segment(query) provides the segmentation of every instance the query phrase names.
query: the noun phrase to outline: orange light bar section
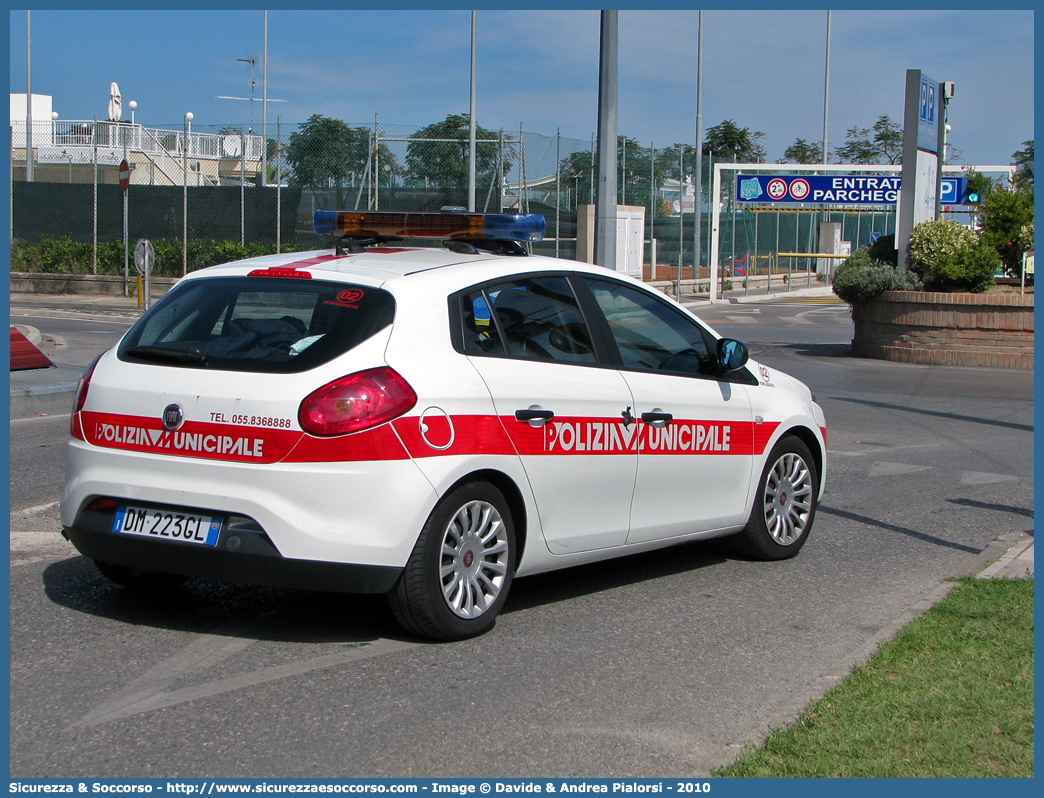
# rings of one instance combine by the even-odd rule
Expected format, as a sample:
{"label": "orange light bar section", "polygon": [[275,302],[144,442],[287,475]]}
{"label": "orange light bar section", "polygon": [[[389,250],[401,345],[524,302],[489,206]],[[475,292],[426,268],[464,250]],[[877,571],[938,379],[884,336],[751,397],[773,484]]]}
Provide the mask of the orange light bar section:
{"label": "orange light bar section", "polygon": [[353,211],[315,211],[313,226],[318,235],[328,235],[385,238],[490,239],[520,241],[542,240],[545,229],[545,220],[540,214],[526,214],[522,215],[424,212],[409,213],[378,211],[365,212]]}

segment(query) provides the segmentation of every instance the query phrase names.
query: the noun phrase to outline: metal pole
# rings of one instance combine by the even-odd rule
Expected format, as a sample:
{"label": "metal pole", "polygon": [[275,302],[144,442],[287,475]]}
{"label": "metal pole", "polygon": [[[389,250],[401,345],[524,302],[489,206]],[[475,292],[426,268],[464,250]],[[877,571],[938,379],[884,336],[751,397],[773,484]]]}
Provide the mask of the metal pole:
{"label": "metal pole", "polygon": [[498,212],[502,212],[503,208],[504,186],[504,145],[504,130],[500,127],[498,135],[496,165],[497,171],[496,178],[496,182],[498,194]]}
{"label": "metal pole", "polygon": [[598,190],[596,194],[595,253],[595,263],[611,270],[616,270],[617,208],[617,110],[618,86],[618,11],[602,10],[601,16],[598,109]]}
{"label": "metal pole", "polygon": [[704,135],[702,114],[703,104],[702,98],[703,90],[703,10],[698,14],[697,69],[696,133],[696,145],[695,196],[696,219],[694,233],[694,280],[698,277],[701,260],[702,238],[702,152]]}
{"label": "metal pole", "polygon": [[26,42],[27,73],[26,126],[26,182],[34,182],[34,169],[32,135],[32,94],[31,71],[31,12],[26,10],[27,27]]}
{"label": "metal pole", "polygon": [[827,15],[826,45],[825,66],[824,97],[824,110],[822,160],[824,164],[828,163],[828,118],[829,96],[830,68],[831,15],[832,11],[828,10]]}
{"label": "metal pole", "polygon": [[711,303],[719,301],[717,293],[718,256],[719,250],[718,236],[720,223],[720,164],[713,167],[711,206],[711,224],[709,246],[709,273],[710,283],[709,288]]}
{"label": "metal pole", "polygon": [[241,154],[240,152],[241,164],[240,201],[241,211],[241,246],[245,246],[245,168],[246,148],[245,133],[241,127]]}
{"label": "metal pole", "polygon": [[656,199],[655,174],[655,161],[656,153],[653,140],[650,143],[650,205],[649,229],[650,251],[650,279],[655,281],[656,267],[656,252],[654,235],[655,231]]}
{"label": "metal pole", "polygon": [[[800,252],[800,211],[795,211],[795,246],[793,250],[795,252]],[[788,258],[788,267],[790,272],[792,272],[793,258]],[[788,279],[788,284],[792,282],[792,273]]]}
{"label": "metal pole", "polygon": [[[123,233],[124,255],[124,296],[129,297],[129,254],[128,231],[128,208],[129,188],[122,191],[123,195]],[[123,131],[123,161],[126,162],[127,158],[127,142],[126,131]]]}
{"label": "metal pole", "polygon": [[379,210],[379,121],[378,114],[375,113],[374,138],[375,143],[374,150],[374,167],[371,182],[374,187],[374,210]]}
{"label": "metal pole", "polygon": [[268,11],[264,10],[264,17],[263,71],[262,125],[262,178],[260,184],[262,186],[266,185],[268,180],[267,169],[267,61],[268,39]]}
{"label": "metal pole", "polygon": [[282,151],[281,140],[281,115],[277,115],[277,148],[276,153],[277,159],[276,182],[276,196],[277,200],[276,217],[277,222],[276,235],[276,251],[278,255],[281,251],[281,173],[282,169],[281,162],[281,155]]}
{"label": "metal pole", "polygon": [[474,213],[476,209],[476,59],[477,27],[477,11],[472,10],[471,15],[471,45],[470,90],[469,135],[468,180],[468,210]]}
{"label": "metal pole", "polygon": [[675,288],[675,296],[680,302],[681,294],[681,280],[683,257],[684,227],[684,176],[683,147],[679,144],[679,250],[678,257],[677,276]]}
{"label": "metal pole", "polygon": [[[754,248],[753,252],[747,259],[744,278],[744,290],[746,296],[749,291],[749,285],[751,276],[755,268],[758,250],[758,212],[754,209]],[[771,276],[769,276],[769,290],[770,288]]]}
{"label": "metal pole", "polygon": [[[818,251],[818,242],[815,233],[815,221],[817,213],[813,212],[810,216],[810,225],[808,241],[808,248],[810,252],[815,247]],[[807,287],[811,288],[811,274],[814,268],[814,263],[812,258],[807,258],[807,269],[806,273],[807,281]]]}
{"label": "metal pole", "polygon": [[623,139],[623,150],[621,174],[620,193],[621,191],[620,204],[626,205],[626,197],[627,175],[626,169],[627,151],[627,140],[625,136]]}
{"label": "metal pole", "polygon": [[595,164],[597,159],[596,136],[593,132],[591,140],[590,182],[590,204],[595,204]]}
{"label": "metal pole", "polygon": [[187,159],[191,132],[191,120],[193,116],[190,111],[185,114],[183,126],[184,137],[183,146],[183,219],[183,263],[182,276],[187,275],[187,183],[188,163]]}
{"label": "metal pole", "polygon": [[[732,214],[731,249],[729,270],[731,273],[734,269],[736,258],[736,217],[737,203],[734,195],[730,195],[730,202]],[[723,275],[722,282],[722,287],[724,291],[724,281],[725,275]],[[735,182],[730,176],[730,182],[734,184]]]}
{"label": "metal pole", "polygon": [[561,190],[561,128],[559,127],[556,134],[556,206],[555,229],[555,257],[559,258],[560,230]]}
{"label": "metal pole", "polygon": [[367,193],[367,209],[373,209],[373,181],[374,177],[373,156],[378,144],[377,139],[377,116],[375,113],[375,119],[373,135],[368,156],[365,178]]}
{"label": "metal pole", "polygon": [[528,178],[526,169],[526,165],[524,141],[524,126],[520,121],[519,148],[520,172],[520,210],[524,213],[528,213],[528,205],[529,201],[528,192]]}
{"label": "metal pole", "polygon": [[[769,279],[770,281],[774,263],[778,267],[779,238],[781,218],[780,211],[777,207],[777,209],[775,236],[775,247],[774,251],[776,254],[776,259],[770,258],[769,265]],[[788,291],[789,289],[789,280],[788,282]]]}
{"label": "metal pole", "polygon": [[95,115],[92,130],[92,154],[93,176],[93,219],[92,256],[92,274],[97,274],[98,202],[98,175],[97,152],[97,118]]}

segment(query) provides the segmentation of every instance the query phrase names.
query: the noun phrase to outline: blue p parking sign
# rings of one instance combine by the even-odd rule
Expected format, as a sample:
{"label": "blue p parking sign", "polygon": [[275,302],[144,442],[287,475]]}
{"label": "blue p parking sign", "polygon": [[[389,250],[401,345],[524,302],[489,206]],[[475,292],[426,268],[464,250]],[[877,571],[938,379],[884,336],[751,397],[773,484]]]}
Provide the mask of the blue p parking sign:
{"label": "blue p parking sign", "polygon": [[945,205],[955,205],[964,204],[968,181],[967,178],[943,178],[940,182],[940,190],[939,203]]}

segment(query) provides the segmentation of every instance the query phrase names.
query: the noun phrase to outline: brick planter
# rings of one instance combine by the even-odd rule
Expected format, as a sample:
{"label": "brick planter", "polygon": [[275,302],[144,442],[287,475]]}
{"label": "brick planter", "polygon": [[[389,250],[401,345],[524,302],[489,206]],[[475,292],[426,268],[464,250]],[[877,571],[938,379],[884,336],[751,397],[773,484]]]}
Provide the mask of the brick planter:
{"label": "brick planter", "polygon": [[852,309],[854,323],[853,354],[858,356],[929,365],[982,367],[1033,370],[1034,300],[1032,294],[958,294],[896,291],[883,293],[875,300],[854,305]]}

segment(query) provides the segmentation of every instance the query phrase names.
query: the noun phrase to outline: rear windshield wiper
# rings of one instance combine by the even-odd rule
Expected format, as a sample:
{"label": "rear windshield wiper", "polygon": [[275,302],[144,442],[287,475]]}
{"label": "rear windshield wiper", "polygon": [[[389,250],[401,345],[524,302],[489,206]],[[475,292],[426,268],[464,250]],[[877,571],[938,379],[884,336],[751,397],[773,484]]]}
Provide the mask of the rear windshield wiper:
{"label": "rear windshield wiper", "polygon": [[176,348],[154,345],[130,347],[125,353],[132,357],[157,360],[174,360],[186,363],[205,363],[207,358],[197,346],[188,346]]}

